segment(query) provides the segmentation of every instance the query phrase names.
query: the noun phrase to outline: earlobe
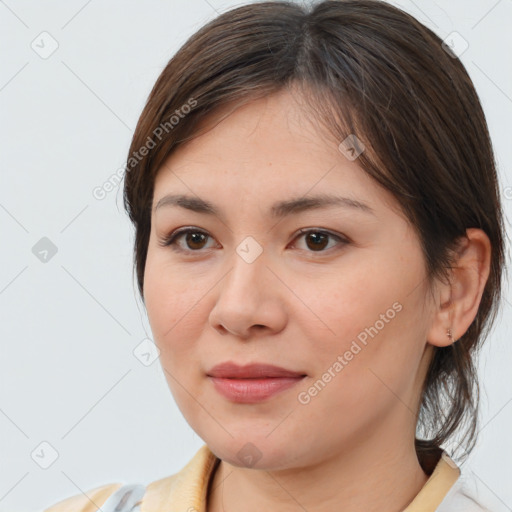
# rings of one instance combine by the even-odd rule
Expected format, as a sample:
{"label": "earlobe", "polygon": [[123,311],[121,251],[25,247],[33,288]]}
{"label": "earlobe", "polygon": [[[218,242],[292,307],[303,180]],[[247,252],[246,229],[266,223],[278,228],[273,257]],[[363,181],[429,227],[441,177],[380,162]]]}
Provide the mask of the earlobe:
{"label": "earlobe", "polygon": [[439,347],[445,347],[451,345],[460,337],[456,328],[456,323],[454,319],[455,315],[453,313],[453,302],[446,302],[439,305],[434,317],[432,324],[427,337],[427,342],[432,345]]}
{"label": "earlobe", "polygon": [[482,229],[470,228],[466,230],[467,238],[463,237],[450,271],[450,283],[439,285],[439,299],[427,340],[432,345],[442,347],[448,346],[460,339],[468,329],[477,315],[482,295],[490,272],[491,246],[489,238]]}

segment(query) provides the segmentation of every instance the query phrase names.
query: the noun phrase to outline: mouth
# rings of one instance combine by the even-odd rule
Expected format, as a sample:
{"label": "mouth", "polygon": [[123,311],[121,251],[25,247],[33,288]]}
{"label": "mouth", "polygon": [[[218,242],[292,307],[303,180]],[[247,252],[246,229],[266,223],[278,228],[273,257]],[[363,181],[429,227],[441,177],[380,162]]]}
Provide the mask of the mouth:
{"label": "mouth", "polygon": [[227,362],[214,366],[206,375],[219,393],[230,401],[238,403],[255,403],[263,401],[298,384],[308,375],[303,372],[299,372],[276,366],[263,363],[254,363],[247,365],[238,365],[232,362]]}

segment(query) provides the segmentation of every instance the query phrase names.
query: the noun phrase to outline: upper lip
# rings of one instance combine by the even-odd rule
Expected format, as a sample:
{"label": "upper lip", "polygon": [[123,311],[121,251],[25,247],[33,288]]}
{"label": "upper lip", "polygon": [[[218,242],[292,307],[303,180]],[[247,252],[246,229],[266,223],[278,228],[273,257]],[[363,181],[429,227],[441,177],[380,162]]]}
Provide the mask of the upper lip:
{"label": "upper lip", "polygon": [[245,365],[239,365],[233,362],[229,361],[215,365],[207,374],[207,376],[225,378],[243,378],[288,377],[302,377],[306,375],[302,372],[298,372],[275,366],[263,363],[253,363]]}

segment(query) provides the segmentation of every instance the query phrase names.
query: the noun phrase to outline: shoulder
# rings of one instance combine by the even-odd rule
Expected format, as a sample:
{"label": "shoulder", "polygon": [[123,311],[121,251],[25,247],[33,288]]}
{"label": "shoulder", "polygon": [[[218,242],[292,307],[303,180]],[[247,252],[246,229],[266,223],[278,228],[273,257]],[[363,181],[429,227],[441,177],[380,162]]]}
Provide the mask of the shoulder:
{"label": "shoulder", "polygon": [[188,493],[195,491],[203,486],[216,457],[204,445],[187,465],[178,472],[151,482],[146,485],[139,483],[112,483],[93,488],[60,501],[49,507],[45,508],[42,512],[97,512],[100,508],[102,512],[140,512],[141,505],[147,511],[165,510],[171,500],[186,499]]}
{"label": "shoulder", "polygon": [[485,487],[481,485],[472,472],[463,472],[459,478],[452,487],[436,510],[436,512],[498,512],[502,511],[502,504],[497,503],[496,500]]}
{"label": "shoulder", "polygon": [[106,501],[110,496],[124,485],[120,483],[111,483],[88,490],[84,493],[77,494],[66,498],[43,510],[43,512],[96,512]]}
{"label": "shoulder", "polygon": [[140,512],[140,505],[143,500],[147,508],[154,509],[154,505],[158,503],[163,497],[167,496],[179,474],[173,474],[150,483],[148,486],[139,483],[135,484],[122,484],[120,483],[108,484],[88,490],[84,493],[74,495],[66,498],[43,510],[43,512],[97,512],[99,508],[103,512]]}

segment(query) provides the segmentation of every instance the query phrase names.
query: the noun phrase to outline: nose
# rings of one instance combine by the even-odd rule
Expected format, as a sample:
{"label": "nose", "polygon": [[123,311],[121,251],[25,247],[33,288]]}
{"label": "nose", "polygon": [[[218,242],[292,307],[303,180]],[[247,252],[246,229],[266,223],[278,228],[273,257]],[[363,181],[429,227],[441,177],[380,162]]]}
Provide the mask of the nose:
{"label": "nose", "polygon": [[222,335],[229,333],[239,338],[246,339],[256,336],[273,334],[282,330],[286,324],[287,317],[284,297],[284,293],[287,289],[276,276],[275,270],[270,268],[267,261],[262,255],[254,261],[249,263],[236,253],[231,267],[214,289],[217,293],[215,303],[209,315],[209,324]]}

